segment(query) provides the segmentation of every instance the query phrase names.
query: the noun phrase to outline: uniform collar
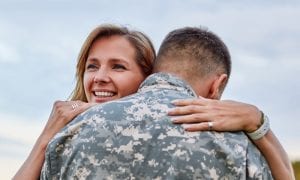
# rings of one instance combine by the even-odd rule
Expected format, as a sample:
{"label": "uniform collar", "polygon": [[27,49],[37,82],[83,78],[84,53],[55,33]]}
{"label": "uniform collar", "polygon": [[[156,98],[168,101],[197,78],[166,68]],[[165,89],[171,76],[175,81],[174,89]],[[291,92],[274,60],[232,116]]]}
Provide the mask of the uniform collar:
{"label": "uniform collar", "polygon": [[156,89],[169,89],[179,91],[183,93],[187,94],[194,97],[197,97],[197,95],[190,85],[182,79],[171,74],[165,73],[154,73],[144,80],[140,87],[139,88],[138,92],[141,92],[152,91]]}

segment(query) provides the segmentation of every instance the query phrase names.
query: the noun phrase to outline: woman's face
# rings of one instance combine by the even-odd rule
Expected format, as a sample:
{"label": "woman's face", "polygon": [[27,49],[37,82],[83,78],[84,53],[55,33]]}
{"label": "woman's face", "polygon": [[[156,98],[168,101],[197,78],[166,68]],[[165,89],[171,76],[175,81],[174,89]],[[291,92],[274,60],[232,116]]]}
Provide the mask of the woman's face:
{"label": "woman's face", "polygon": [[143,74],[141,69],[135,60],[135,48],[131,45],[127,39],[121,36],[115,35],[116,36],[106,37],[95,40],[90,49],[86,62],[84,76],[83,80],[85,93],[87,97],[88,102],[99,103],[110,101],[116,99],[135,93],[141,83],[145,78]]}

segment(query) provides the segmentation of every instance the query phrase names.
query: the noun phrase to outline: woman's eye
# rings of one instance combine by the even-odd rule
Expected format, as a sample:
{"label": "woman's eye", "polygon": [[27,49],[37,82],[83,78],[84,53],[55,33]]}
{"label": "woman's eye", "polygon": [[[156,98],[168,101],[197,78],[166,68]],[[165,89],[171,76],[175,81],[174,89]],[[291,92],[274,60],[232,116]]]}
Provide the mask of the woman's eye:
{"label": "woman's eye", "polygon": [[87,65],[86,69],[96,69],[97,67],[97,66],[93,64],[88,64],[90,65]]}
{"label": "woman's eye", "polygon": [[126,67],[123,65],[119,64],[115,64],[114,66],[113,64],[113,69],[117,69],[126,70]]}

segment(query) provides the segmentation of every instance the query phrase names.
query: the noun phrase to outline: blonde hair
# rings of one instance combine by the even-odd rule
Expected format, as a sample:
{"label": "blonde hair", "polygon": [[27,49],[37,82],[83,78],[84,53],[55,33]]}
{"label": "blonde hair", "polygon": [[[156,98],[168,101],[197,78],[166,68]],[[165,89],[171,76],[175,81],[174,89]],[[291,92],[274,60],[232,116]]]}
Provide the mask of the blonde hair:
{"label": "blonde hair", "polygon": [[137,63],[141,68],[142,72],[144,73],[145,77],[151,74],[153,65],[155,58],[155,50],[153,45],[149,38],[143,33],[138,31],[133,30],[129,30],[127,27],[114,25],[110,24],[104,24],[97,27],[89,34],[82,47],[78,57],[76,69],[76,85],[73,91],[70,96],[69,100],[79,100],[87,102],[87,98],[84,90],[83,79],[84,74],[85,70],[85,66],[88,55],[90,48],[95,40],[107,37],[115,36],[116,35],[125,37],[133,46],[136,52],[135,59]]}

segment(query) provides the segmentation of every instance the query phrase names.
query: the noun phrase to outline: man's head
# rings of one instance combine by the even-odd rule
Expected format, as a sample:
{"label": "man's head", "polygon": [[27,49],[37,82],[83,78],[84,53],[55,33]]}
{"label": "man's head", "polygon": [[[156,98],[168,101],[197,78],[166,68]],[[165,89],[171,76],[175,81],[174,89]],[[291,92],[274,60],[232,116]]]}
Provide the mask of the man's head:
{"label": "man's head", "polygon": [[160,47],[154,67],[154,72],[165,72],[174,74],[184,79],[193,87],[197,94],[207,98],[219,99],[225,87],[231,71],[231,61],[229,52],[226,46],[218,36],[206,29],[191,27],[187,27],[183,28],[177,29],[168,34],[165,38]]}

